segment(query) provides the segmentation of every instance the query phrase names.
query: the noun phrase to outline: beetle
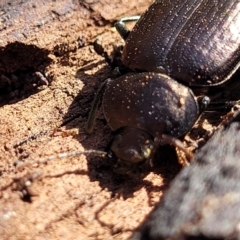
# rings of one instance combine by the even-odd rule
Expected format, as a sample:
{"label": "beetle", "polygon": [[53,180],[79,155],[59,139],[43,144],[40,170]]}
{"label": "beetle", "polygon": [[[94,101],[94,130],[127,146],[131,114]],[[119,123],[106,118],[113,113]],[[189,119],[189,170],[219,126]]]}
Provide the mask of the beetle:
{"label": "beetle", "polygon": [[148,9],[139,20],[131,32],[125,27],[124,20],[117,23],[116,26],[121,35],[126,41],[123,51],[122,58],[123,64],[132,70],[164,73],[179,81],[184,82],[192,86],[214,86],[227,82],[240,66],[240,56],[239,52],[240,38],[240,4],[239,0],[232,0],[228,1],[224,0],[216,1],[197,0],[193,1],[187,0],[183,1],[177,0],[174,1],[156,0]]}
{"label": "beetle", "polygon": [[[189,131],[198,118],[200,113],[198,101],[189,87],[210,87],[220,85],[228,81],[240,66],[240,0],[222,0],[218,1],[196,0],[174,1],[156,0],[147,10],[137,22],[132,31],[127,30],[125,22],[135,18],[125,18],[117,22],[116,28],[125,41],[122,53],[122,63],[133,72],[113,80],[109,79],[101,85],[95,97],[86,126],[86,131],[91,134],[95,122],[96,110],[102,97],[103,111],[108,124],[113,131],[122,130],[120,134],[115,137],[111,149],[119,159],[135,163],[150,159],[154,151],[159,144],[172,144],[180,148],[191,158],[190,154],[178,139]],[[206,102],[206,98],[202,99]]]}

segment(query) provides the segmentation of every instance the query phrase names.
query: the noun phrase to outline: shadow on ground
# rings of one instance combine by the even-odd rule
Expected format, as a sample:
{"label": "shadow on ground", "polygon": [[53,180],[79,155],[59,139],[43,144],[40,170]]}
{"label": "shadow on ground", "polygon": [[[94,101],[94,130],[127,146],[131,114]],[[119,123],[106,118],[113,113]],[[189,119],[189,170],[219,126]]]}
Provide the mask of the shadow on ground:
{"label": "shadow on ground", "polygon": [[50,79],[46,79],[44,75],[46,67],[51,63],[51,59],[48,56],[49,52],[45,49],[41,49],[33,45],[27,45],[23,43],[18,42],[9,43],[6,47],[0,47],[0,52],[0,107],[6,104],[12,104],[24,99],[35,93],[39,92],[39,87],[43,85],[48,85]]}

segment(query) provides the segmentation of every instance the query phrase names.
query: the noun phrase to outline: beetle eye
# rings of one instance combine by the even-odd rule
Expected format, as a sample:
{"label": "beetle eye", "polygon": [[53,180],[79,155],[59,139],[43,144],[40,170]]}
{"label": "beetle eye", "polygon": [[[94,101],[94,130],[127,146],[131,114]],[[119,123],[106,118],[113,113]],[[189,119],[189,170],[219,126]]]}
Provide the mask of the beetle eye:
{"label": "beetle eye", "polygon": [[143,146],[142,149],[142,155],[143,155],[145,159],[149,159],[151,156],[153,152],[154,146],[152,142],[148,140]]}

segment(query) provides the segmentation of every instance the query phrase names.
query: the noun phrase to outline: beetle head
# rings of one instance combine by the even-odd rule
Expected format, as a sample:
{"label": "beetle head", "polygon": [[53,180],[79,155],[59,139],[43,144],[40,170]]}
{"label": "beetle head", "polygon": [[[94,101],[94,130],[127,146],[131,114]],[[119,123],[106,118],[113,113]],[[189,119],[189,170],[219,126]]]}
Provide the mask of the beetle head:
{"label": "beetle head", "polygon": [[111,149],[119,159],[129,162],[134,163],[142,162],[142,161],[150,159],[152,155],[154,148],[154,142],[151,135],[149,134],[145,131],[137,128],[130,127],[127,127],[123,128],[122,132],[115,137],[111,147]]}

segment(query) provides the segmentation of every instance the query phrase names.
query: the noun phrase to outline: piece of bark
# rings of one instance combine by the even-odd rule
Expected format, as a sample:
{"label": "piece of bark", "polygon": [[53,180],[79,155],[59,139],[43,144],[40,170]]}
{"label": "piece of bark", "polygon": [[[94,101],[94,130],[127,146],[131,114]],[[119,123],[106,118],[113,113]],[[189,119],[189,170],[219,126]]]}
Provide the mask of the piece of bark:
{"label": "piece of bark", "polygon": [[193,162],[189,167],[184,168],[172,183],[169,190],[148,218],[134,235],[131,240],[181,239],[240,239],[240,232],[239,228],[240,216],[240,142],[240,112],[238,112],[230,124],[221,127],[201,150],[197,153]]}
{"label": "piece of bark", "polygon": [[76,1],[69,0],[53,1],[39,0],[37,1],[29,0],[23,1],[4,1],[0,6],[1,15],[0,18],[0,47],[6,46],[9,43],[17,41],[26,44],[34,44],[39,47],[44,47],[51,46],[51,43],[59,41],[63,38],[63,35],[68,28],[68,34],[80,35],[82,30],[86,27],[86,21],[89,17],[89,11],[82,6]]}
{"label": "piece of bark", "polygon": [[39,0],[9,1],[11,0],[0,3],[0,47],[6,46],[8,43],[17,41],[27,44],[34,44],[39,47],[52,48],[52,43],[63,42],[64,38],[70,37],[77,39],[82,35],[87,35],[90,33],[89,28],[96,26],[102,26],[107,24],[105,23],[113,22],[124,16],[128,16],[134,14],[139,14],[143,12],[152,1],[151,0],[143,1],[137,0],[129,2],[125,0],[117,1],[104,0],[100,1],[74,0],[63,0],[57,1]]}
{"label": "piece of bark", "polygon": [[[117,240],[128,239],[131,233],[146,216],[158,200],[162,193],[179,168],[171,161],[160,159],[162,163],[153,173],[149,173],[143,180],[137,181],[117,175],[113,170],[113,164],[111,159],[101,159],[92,157],[87,159],[83,156],[58,160],[44,164],[36,165],[22,171],[15,171],[14,162],[18,160],[36,159],[71,150],[92,149],[105,150],[111,139],[110,130],[103,116],[99,114],[93,135],[84,134],[84,127],[95,92],[101,82],[112,76],[112,71],[103,58],[97,55],[92,48],[92,44],[100,34],[103,44],[110,50],[109,46],[117,45],[117,41],[121,41],[120,37],[114,29],[112,23],[105,26],[99,26],[102,20],[101,15],[83,6],[81,0],[74,2],[79,4],[78,10],[70,12],[40,26],[35,29],[31,27],[34,19],[20,26],[17,20],[15,25],[19,32],[25,27],[29,27],[30,33],[27,38],[18,38],[19,43],[14,41],[14,28],[3,29],[0,33],[2,42],[2,49],[8,62],[4,62],[2,70],[6,84],[12,77],[13,83],[25,85],[15,85],[9,89],[9,100],[4,98],[0,108],[0,173],[1,177],[0,186],[0,239],[7,239],[112,239]],[[49,80],[50,84],[41,90],[31,91],[31,80],[36,75],[33,71],[40,72]],[[81,34],[85,37],[86,42],[83,47],[75,48],[74,44]],[[51,3],[65,3],[61,1],[45,1],[44,9],[51,9]],[[7,54],[14,50],[21,50],[18,56]],[[26,3],[31,1],[15,1],[16,4]],[[134,0],[130,3],[137,5],[139,1]],[[43,173],[41,179],[35,178],[39,174]],[[30,13],[22,10],[21,15]],[[40,12],[37,16],[45,18]],[[138,14],[132,10],[131,15]],[[103,3],[107,1],[98,0]]]}

